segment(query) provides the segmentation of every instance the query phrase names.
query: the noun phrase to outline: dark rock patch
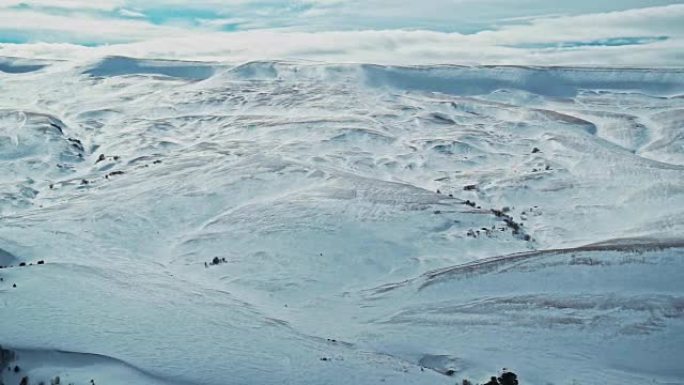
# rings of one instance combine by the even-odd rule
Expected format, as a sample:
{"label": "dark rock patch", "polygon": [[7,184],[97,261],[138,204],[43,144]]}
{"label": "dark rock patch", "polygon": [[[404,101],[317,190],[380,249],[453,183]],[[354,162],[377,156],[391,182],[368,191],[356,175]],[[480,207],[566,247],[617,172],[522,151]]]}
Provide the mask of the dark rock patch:
{"label": "dark rock patch", "polygon": [[120,171],[120,170],[118,171],[113,171],[104,176],[106,177],[104,178],[109,179],[111,177],[121,175],[125,174],[124,173],[124,171]]}
{"label": "dark rock patch", "polygon": [[82,142],[78,139],[74,138],[69,137],[71,138],[66,139],[71,143],[74,148],[81,152],[84,152],[85,150],[85,149]]}
{"label": "dark rock patch", "polygon": [[49,124],[51,127],[55,128],[60,132],[58,133],[62,134],[64,133],[62,127],[61,127],[58,125],[51,122]]}
{"label": "dark rock patch", "polygon": [[211,266],[216,266],[225,263],[227,263],[227,259],[224,257],[219,258],[219,257],[215,256],[209,263],[205,262],[205,264],[204,262],[205,268]]}

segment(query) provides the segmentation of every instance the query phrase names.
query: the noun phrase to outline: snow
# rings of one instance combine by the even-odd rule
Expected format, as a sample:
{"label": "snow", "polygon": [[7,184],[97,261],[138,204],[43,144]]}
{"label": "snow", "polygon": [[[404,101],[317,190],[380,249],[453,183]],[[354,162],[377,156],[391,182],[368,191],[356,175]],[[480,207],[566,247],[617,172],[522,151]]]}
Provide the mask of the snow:
{"label": "snow", "polygon": [[[684,72],[678,69],[475,66],[391,66],[297,62],[208,63],[108,57],[99,60],[47,62],[21,71],[0,71],[0,266],[0,303],[0,345],[14,352],[21,372],[2,370],[2,381],[12,385],[26,375],[36,383],[60,376],[62,383],[149,384],[452,384],[464,378],[482,382],[505,367],[516,371],[523,384],[681,384],[684,372],[678,360],[684,345],[684,238],[684,153],[682,131]],[[2,69],[28,65],[25,59],[4,58]],[[215,256],[226,260],[209,265]]]}
{"label": "snow", "polygon": [[0,57],[0,72],[8,73],[12,74],[21,73],[26,73],[30,72],[37,71],[45,67],[48,64],[38,60],[30,60],[18,58],[6,58]]}
{"label": "snow", "polygon": [[116,76],[142,74],[155,74],[191,80],[203,80],[212,76],[214,72],[214,67],[205,63],[199,63],[157,60],[140,60],[124,57],[108,57],[98,62],[93,67],[82,72],[92,76]]}

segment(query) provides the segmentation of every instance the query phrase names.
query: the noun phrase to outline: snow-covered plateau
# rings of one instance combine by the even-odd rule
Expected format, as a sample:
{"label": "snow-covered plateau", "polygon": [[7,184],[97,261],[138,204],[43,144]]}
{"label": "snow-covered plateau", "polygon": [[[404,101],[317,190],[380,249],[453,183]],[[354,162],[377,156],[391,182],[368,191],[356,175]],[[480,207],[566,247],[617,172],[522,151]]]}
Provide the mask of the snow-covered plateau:
{"label": "snow-covered plateau", "polygon": [[0,382],[6,385],[54,383],[81,385],[174,384],[453,385],[467,379],[480,384],[509,367],[524,385],[684,384],[684,69],[534,67],[512,66],[393,66],[270,61],[239,64],[108,58],[77,61],[0,58],[0,284]]}

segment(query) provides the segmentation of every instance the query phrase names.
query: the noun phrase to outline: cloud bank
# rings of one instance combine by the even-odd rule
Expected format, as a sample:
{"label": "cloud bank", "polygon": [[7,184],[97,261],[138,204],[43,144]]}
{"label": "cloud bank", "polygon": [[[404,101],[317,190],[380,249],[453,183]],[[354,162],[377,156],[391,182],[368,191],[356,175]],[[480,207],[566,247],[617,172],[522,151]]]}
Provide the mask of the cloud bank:
{"label": "cloud bank", "polygon": [[683,66],[684,59],[684,4],[678,1],[641,0],[601,1],[520,0],[515,3],[505,0],[430,0],[426,2],[378,0],[300,0],[294,1],[254,0],[201,0],[190,2],[175,0],[104,0],[100,1],[68,0],[0,0],[0,56],[53,58],[96,57],[112,55],[176,59],[234,61],[277,59],[410,64],[432,64],[436,63],[643,66]]}

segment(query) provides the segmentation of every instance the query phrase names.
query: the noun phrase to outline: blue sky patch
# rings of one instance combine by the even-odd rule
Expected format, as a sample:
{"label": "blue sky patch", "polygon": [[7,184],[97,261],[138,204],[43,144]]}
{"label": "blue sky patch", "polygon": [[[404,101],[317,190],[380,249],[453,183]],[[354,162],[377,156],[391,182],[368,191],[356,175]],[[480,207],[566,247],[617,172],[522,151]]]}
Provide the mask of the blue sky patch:
{"label": "blue sky patch", "polygon": [[642,36],[640,37],[617,37],[584,41],[573,41],[555,42],[541,43],[519,44],[511,46],[516,48],[539,49],[549,49],[553,48],[558,49],[568,49],[586,47],[613,47],[649,44],[668,40],[669,36]]}

